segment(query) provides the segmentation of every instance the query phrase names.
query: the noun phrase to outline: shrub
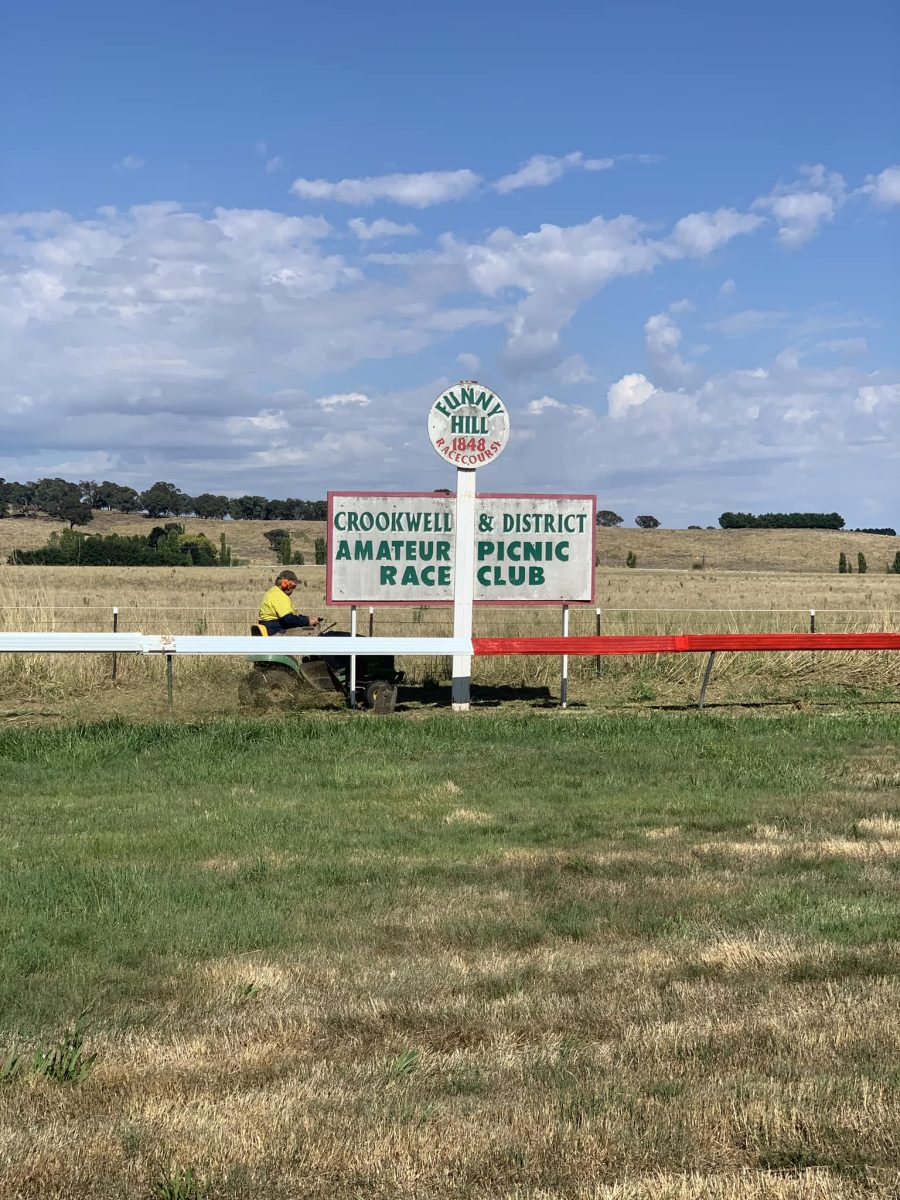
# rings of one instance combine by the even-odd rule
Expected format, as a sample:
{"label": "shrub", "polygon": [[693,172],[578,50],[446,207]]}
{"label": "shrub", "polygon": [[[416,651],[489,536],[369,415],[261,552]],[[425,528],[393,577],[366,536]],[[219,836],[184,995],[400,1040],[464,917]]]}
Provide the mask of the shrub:
{"label": "shrub", "polygon": [[633,551],[629,551],[626,558],[626,567],[631,568],[635,568],[637,564],[637,556]]}
{"label": "shrub", "polygon": [[864,553],[860,551],[857,556],[858,572],[861,574],[867,572],[867,562]]}
{"label": "shrub", "polygon": [[839,555],[839,560],[838,569],[839,573],[844,574],[848,573],[848,564],[846,554],[842,551]]}
{"label": "shrub", "polygon": [[895,555],[893,562],[893,564],[888,567],[888,572],[900,575],[900,550]]}
{"label": "shrub", "polygon": [[325,537],[320,536],[315,539],[314,548],[314,560],[316,565],[324,565],[326,561],[327,546]]}

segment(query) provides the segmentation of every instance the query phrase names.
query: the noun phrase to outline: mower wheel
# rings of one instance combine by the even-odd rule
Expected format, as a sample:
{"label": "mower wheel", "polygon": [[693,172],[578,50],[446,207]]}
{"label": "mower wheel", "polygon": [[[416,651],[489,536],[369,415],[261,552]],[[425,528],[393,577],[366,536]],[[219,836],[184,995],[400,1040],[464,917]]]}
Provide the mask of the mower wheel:
{"label": "mower wheel", "polygon": [[389,714],[395,710],[397,698],[397,687],[385,681],[375,681],[366,686],[366,707],[377,714]]}
{"label": "mower wheel", "polygon": [[241,701],[259,711],[265,711],[285,709],[293,706],[301,689],[301,678],[291,669],[272,663],[263,669],[257,668],[252,671],[242,681],[238,692]]}

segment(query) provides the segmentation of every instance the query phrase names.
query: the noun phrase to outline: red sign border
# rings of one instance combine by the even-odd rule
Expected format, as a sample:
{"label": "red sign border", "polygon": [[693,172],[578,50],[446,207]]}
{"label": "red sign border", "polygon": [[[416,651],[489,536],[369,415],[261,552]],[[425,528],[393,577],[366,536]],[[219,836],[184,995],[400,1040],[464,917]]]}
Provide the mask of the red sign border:
{"label": "red sign border", "polygon": [[[446,499],[455,498],[455,492],[385,491],[339,491],[327,491],[327,544],[329,548],[326,559],[326,606],[334,607],[452,607],[453,600],[358,600],[336,599],[332,597],[332,566],[330,548],[333,512],[333,497],[382,498],[435,498],[437,494]],[[479,492],[477,499],[587,500],[591,501],[591,600],[566,601],[562,600],[473,600],[474,605],[481,607],[560,607],[564,604],[583,606],[594,605],[596,596],[596,521],[597,497],[593,494],[505,493]]]}

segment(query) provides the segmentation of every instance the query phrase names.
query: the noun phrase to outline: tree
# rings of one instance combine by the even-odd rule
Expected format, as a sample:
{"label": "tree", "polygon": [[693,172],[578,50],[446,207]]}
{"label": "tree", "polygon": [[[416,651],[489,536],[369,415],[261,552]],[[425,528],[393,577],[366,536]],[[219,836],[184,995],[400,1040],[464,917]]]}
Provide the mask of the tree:
{"label": "tree", "polygon": [[34,488],[34,503],[38,510],[53,518],[63,519],[61,510],[65,505],[74,503],[80,504],[82,497],[80,486],[58,477],[39,479]]}
{"label": "tree", "polygon": [[838,569],[839,573],[844,574],[848,573],[848,564],[846,555],[842,550],[839,555],[839,560]]}
{"label": "tree", "polygon": [[861,550],[857,555],[858,571],[861,574],[867,572],[867,562],[864,554]]}
{"label": "tree", "polygon": [[184,512],[187,498],[174,484],[165,482],[159,481],[140,495],[140,501],[148,516],[154,519],[170,515],[177,516]]}
{"label": "tree", "polygon": [[229,500],[227,496],[204,493],[197,496],[194,501],[194,511],[199,518],[206,519],[223,519],[229,511]]}
{"label": "tree", "polygon": [[108,480],[102,482],[99,486],[98,491],[99,503],[94,506],[122,512],[136,512],[141,510],[142,506],[139,494],[135,489],[117,484]]}
{"label": "tree", "polygon": [[4,478],[0,477],[0,520],[8,515],[8,486]]}
{"label": "tree", "polygon": [[317,566],[326,564],[327,548],[326,537],[319,536],[315,539],[314,546],[314,560]]}
{"label": "tree", "polygon": [[102,486],[95,481],[89,480],[79,482],[78,487],[80,490],[82,500],[88,503],[91,508],[100,508],[102,505]]}
{"label": "tree", "polygon": [[888,573],[892,573],[900,575],[900,551],[897,551],[892,565],[889,566]]}
{"label": "tree", "polygon": [[229,502],[229,513],[234,520],[242,520],[265,519],[267,503],[266,497],[246,495]]}
{"label": "tree", "polygon": [[635,518],[635,524],[642,529],[654,529],[660,527],[660,521],[655,517],[651,515],[640,515]]}
{"label": "tree", "polygon": [[70,529],[74,529],[75,525],[85,525],[93,520],[93,511],[89,501],[70,498],[61,503],[57,515],[63,520],[68,521]]}
{"label": "tree", "polygon": [[626,567],[631,568],[635,568],[637,564],[637,556],[633,551],[629,551],[626,558]]}
{"label": "tree", "polygon": [[598,510],[596,517],[596,525],[603,528],[611,528],[619,526],[623,523],[623,518],[611,510]]}

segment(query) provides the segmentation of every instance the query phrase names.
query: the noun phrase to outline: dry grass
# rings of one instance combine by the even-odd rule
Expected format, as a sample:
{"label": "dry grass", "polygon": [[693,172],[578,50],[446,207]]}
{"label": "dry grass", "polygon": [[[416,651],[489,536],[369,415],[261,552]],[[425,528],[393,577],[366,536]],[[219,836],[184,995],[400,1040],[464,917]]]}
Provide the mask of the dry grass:
{"label": "dry grass", "polygon": [[[666,634],[682,632],[786,632],[807,630],[812,607],[820,632],[900,629],[900,589],[897,576],[875,572],[873,549],[894,541],[866,534],[871,571],[864,575],[815,574],[810,569],[831,534],[601,530],[602,539],[644,540],[659,549],[638,558],[677,562],[696,537],[731,547],[717,556],[729,564],[747,564],[758,553],[770,554],[770,566],[789,561],[800,568],[791,573],[747,570],[637,569],[600,566],[597,576],[597,605],[602,608],[602,631],[611,634]],[[273,575],[272,555],[262,536],[266,522],[193,522],[215,535],[212,525],[227,527],[229,538],[258,565],[228,569],[0,567],[0,629],[109,630],[114,606],[119,608],[119,629],[166,633],[246,633],[260,597]],[[856,653],[823,655],[799,654],[719,656],[710,698],[761,699],[804,696],[823,688],[856,686],[869,692],[895,689],[900,681],[898,655]],[[599,681],[593,660],[575,658],[570,665],[574,701],[676,702],[697,692],[702,662],[696,655],[606,661]],[[0,697],[33,703],[52,695],[57,701],[90,692],[108,697],[108,661],[74,656],[64,659],[0,660]],[[474,680],[482,686],[541,689],[545,698],[558,689],[559,665],[555,659],[476,660]],[[558,634],[561,617],[557,609],[477,608],[475,634]],[[212,694],[216,711],[232,710],[242,664],[196,660],[178,665],[180,689],[191,683]],[[378,608],[373,615],[377,634],[449,634],[452,621],[448,608]],[[301,586],[295,596],[298,609],[313,614],[325,613],[325,568],[308,565],[300,568]],[[122,689],[159,692],[161,663],[122,662],[118,705],[127,704]],[[409,680],[417,684],[445,681],[450,665],[442,660],[405,660]],[[32,531],[38,543],[46,538],[49,522],[0,520],[0,540],[17,530]],[[573,635],[595,632],[594,608],[573,607],[569,626]],[[143,529],[140,518],[104,514],[94,524],[99,528]],[[349,628],[349,612],[341,607],[326,614],[341,628]],[[295,522],[308,544],[321,529],[316,523]],[[361,629],[368,629],[367,612],[361,611]]]}
{"label": "dry grass", "polygon": [[[865,1073],[835,1078],[835,1066],[897,1053],[897,984],[866,975],[866,954],[855,962],[862,980],[811,989],[792,982],[805,963],[840,975],[839,956],[828,945],[796,944],[763,932],[751,940],[689,939],[649,954],[641,945],[569,945],[510,954],[441,953],[384,964],[335,953],[276,962],[253,955],[215,960],[196,970],[191,1019],[174,1016],[171,1029],[95,1035],[98,1067],[77,1090],[35,1079],[0,1091],[0,1184],[4,1198],[145,1197],[147,1184],[166,1164],[199,1165],[205,1196],[540,1197],[814,1197],[829,1200],[895,1195],[900,1103],[897,1090]],[[408,1048],[418,1054],[408,1074],[394,1074],[391,1064]],[[885,970],[875,955],[871,971]]]}
{"label": "dry grass", "polygon": [[[7,960],[23,990],[4,993],[17,1013],[57,1011],[56,990],[100,996],[89,1044],[98,1065],[78,1087],[25,1077],[0,1087],[0,1195],[6,1200],[149,1200],[151,1181],[192,1165],[204,1200],[515,1198],[519,1200],[855,1200],[896,1198],[900,1152],[900,955],[890,906],[899,858],[900,791],[863,786],[868,771],[897,772],[896,720],[855,716],[852,730],[842,722],[587,717],[550,728],[540,719],[379,723],[375,735],[349,716],[283,725],[37,732],[6,738],[0,791],[11,840],[0,844],[10,889]],[[0,1050],[18,1035],[5,1017]]]}
{"label": "dry grass", "polygon": [[[703,530],[622,528],[597,530],[597,546],[601,568],[623,567],[629,550],[637,555],[638,569],[686,571],[700,564],[708,571],[758,571],[783,574],[836,573],[839,553],[844,550],[855,570],[857,553],[862,551],[868,560],[869,574],[882,575],[900,548],[900,538],[817,530]],[[236,556],[254,565],[273,564],[276,560],[262,534],[273,527],[290,529],[295,546],[311,561],[315,538],[326,534],[325,522],[205,521],[194,518],[180,518],[188,532],[202,532],[216,542],[223,531]],[[63,527],[49,518],[21,519],[0,520],[0,563],[16,547],[28,549],[45,544],[50,533]],[[145,534],[158,522],[136,515],[98,512],[85,533]]]}

